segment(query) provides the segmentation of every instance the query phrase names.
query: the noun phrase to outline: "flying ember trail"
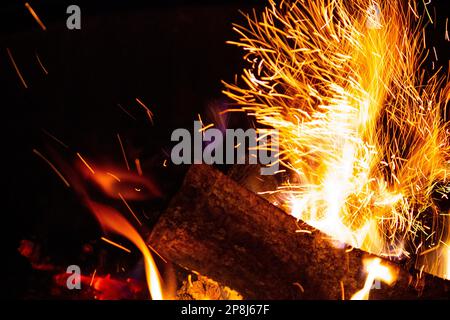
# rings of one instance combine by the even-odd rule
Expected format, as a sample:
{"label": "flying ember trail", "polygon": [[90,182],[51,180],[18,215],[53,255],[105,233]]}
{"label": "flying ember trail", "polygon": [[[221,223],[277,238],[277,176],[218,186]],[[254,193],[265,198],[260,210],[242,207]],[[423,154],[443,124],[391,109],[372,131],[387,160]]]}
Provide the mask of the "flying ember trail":
{"label": "flying ember trail", "polygon": [[273,193],[278,195],[284,208],[291,214],[328,234],[337,240],[381,256],[399,259],[410,258],[417,268],[449,279],[450,216],[447,208],[439,207],[439,199],[447,197],[450,192],[450,156],[449,127],[446,112],[450,86],[439,70],[430,76],[423,68],[428,50],[425,46],[424,31],[426,15],[422,19],[415,1],[331,0],[311,1],[281,1],[278,5],[272,0],[261,16],[247,16],[246,26],[234,26],[241,40],[231,43],[243,48],[249,67],[244,70],[240,82],[226,85],[226,93],[250,116],[254,116],[260,128],[275,128],[279,130],[280,162],[290,173]]}

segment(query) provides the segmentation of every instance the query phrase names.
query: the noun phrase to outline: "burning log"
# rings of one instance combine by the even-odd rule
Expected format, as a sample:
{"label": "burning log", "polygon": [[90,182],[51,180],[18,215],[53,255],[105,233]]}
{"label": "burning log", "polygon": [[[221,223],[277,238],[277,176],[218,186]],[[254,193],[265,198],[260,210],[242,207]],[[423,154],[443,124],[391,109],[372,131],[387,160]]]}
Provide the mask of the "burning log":
{"label": "burning log", "polygon": [[[149,242],[161,255],[186,268],[194,270],[236,290],[243,295],[245,299],[348,299],[357,291],[363,287],[366,276],[363,269],[363,258],[371,256],[358,249],[337,248],[326,235],[302,222],[298,222],[292,217],[252,192],[239,185],[227,176],[207,165],[193,165],[186,176],[182,187],[156,225],[149,238]],[[382,262],[398,272],[397,280],[391,287],[381,283],[380,290],[371,290],[371,299],[431,299],[448,297],[449,282],[426,274],[412,274],[387,261]]]}

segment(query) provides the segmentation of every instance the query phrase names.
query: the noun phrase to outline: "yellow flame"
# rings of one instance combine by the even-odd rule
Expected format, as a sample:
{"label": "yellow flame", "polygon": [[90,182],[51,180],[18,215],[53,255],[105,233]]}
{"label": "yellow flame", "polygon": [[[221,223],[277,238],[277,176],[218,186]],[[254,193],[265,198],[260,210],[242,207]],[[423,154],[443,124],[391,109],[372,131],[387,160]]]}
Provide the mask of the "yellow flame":
{"label": "yellow flame", "polygon": [[[291,170],[290,178],[274,192],[279,195],[284,207],[288,207],[292,215],[303,220],[343,242],[383,256],[409,256],[411,251],[425,250],[441,240],[442,235],[450,231],[450,220],[441,218],[432,199],[437,183],[449,184],[450,158],[449,129],[441,115],[450,86],[443,86],[444,79],[437,74],[426,80],[421,70],[424,54],[421,19],[414,22],[417,9],[413,2],[361,0],[349,1],[340,0],[284,1],[277,5],[271,0],[261,17],[247,17],[247,26],[234,26],[241,39],[234,43],[246,51],[245,58],[250,65],[242,74],[243,84],[226,84],[226,94],[242,106],[242,110],[255,117],[260,129],[269,127],[279,129],[280,163]],[[438,259],[429,263],[442,265],[444,261]]]}
{"label": "yellow flame", "polygon": [[164,297],[161,283],[162,281],[158,269],[148,248],[145,242],[139,234],[125,218],[113,209],[107,206],[90,201],[88,203],[90,208],[97,218],[102,226],[106,229],[116,233],[130,240],[141,252],[144,258],[145,270],[149,292],[153,300],[162,300]]}
{"label": "yellow flame", "polygon": [[355,293],[351,298],[351,300],[368,300],[370,291],[373,285],[375,280],[380,280],[384,282],[390,286],[395,280],[395,276],[391,269],[387,266],[381,264],[381,259],[377,258],[373,258],[371,259],[366,259],[364,262],[365,269],[367,273],[367,277],[363,289]]}

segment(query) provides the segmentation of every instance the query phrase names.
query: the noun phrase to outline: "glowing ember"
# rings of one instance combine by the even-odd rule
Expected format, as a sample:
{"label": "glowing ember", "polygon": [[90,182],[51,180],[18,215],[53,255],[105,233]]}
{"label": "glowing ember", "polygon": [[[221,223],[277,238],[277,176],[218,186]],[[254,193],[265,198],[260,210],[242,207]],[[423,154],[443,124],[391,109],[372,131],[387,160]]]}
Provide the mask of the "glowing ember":
{"label": "glowing ember", "polygon": [[[424,41],[416,6],[412,2],[361,0],[352,1],[334,0],[309,1],[281,2],[278,7],[272,0],[260,18],[248,16],[248,27],[234,26],[241,37],[239,42],[232,42],[246,50],[245,58],[251,65],[242,75],[245,85],[227,84],[226,94],[237,102],[245,112],[255,117],[260,128],[272,127],[279,130],[280,163],[292,172],[286,182],[274,190],[289,213],[341,241],[379,255],[391,257],[407,257],[431,248],[447,250],[449,243],[446,236],[450,231],[450,220],[448,214],[441,212],[432,199],[432,195],[439,191],[438,185],[449,185],[450,161],[449,128],[442,117],[450,86],[443,86],[444,79],[437,74],[426,80],[420,68],[424,58]],[[436,270],[440,276],[449,276],[433,266],[443,266],[447,263],[441,254],[434,259],[428,259],[424,270]],[[448,190],[440,190],[443,196]]]}
{"label": "glowing ember", "polygon": [[[93,276],[80,275],[80,280],[83,285],[88,286],[94,290],[95,299],[100,300],[108,300],[129,299],[135,295],[144,291],[145,289],[140,283],[135,280],[129,278],[124,280],[120,279],[113,279],[110,275],[104,276],[99,276],[94,273]],[[66,272],[54,275],[55,283],[61,287],[66,287],[68,275]]]}
{"label": "glowing ember", "polygon": [[373,285],[375,280],[380,280],[390,285],[395,281],[395,276],[392,271],[389,267],[381,264],[381,259],[377,258],[369,259],[364,261],[365,269],[368,274],[363,288],[352,296],[351,300],[368,300],[370,291]]}

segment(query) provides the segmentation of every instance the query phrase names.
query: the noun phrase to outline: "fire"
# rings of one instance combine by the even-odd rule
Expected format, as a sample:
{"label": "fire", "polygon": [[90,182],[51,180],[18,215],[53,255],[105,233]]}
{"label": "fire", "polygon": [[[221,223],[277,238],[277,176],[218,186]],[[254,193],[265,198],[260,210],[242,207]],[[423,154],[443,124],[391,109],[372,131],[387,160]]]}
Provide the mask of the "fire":
{"label": "fire", "polygon": [[[432,248],[448,248],[449,243],[445,235],[450,232],[450,220],[448,214],[441,212],[432,198],[440,185],[448,186],[450,175],[450,156],[449,127],[442,116],[450,87],[437,72],[426,80],[421,68],[425,55],[425,42],[421,19],[413,2],[362,0],[349,1],[335,0],[297,1],[290,3],[282,0],[278,6],[272,0],[260,18],[247,16],[247,26],[234,26],[240,37],[240,42],[230,42],[241,47],[246,51],[245,59],[251,64],[242,74],[243,85],[227,83],[225,93],[243,108],[239,109],[254,117],[261,129],[269,127],[279,129],[280,163],[291,171],[290,177],[273,193],[278,194],[287,211],[338,240],[379,255],[398,258],[410,256]],[[426,271],[449,263],[440,255],[425,265]],[[438,272],[441,277],[448,277],[448,273]]]}
{"label": "fire", "polygon": [[137,175],[129,171],[125,171],[111,166],[107,167],[96,166],[94,170],[84,158],[80,158],[82,161],[78,163],[78,170],[82,173],[85,178],[90,180],[96,184],[107,196],[117,199],[138,200],[143,200],[162,196],[161,192],[154,183],[144,176]]}
{"label": "fire", "polygon": [[[115,209],[110,206],[99,203],[93,200],[84,182],[90,182],[97,186],[101,190],[110,198],[120,199],[140,225],[142,224],[133,210],[126,200],[142,200],[157,197],[161,195],[159,190],[154,183],[144,177],[125,171],[111,167],[107,169],[100,166],[94,166],[84,157],[80,153],[76,153],[79,160],[75,165],[76,171],[62,162],[60,163],[68,175],[72,180],[70,184],[82,200],[88,209],[94,214],[104,231],[112,232],[129,240],[139,249],[142,254],[144,262],[147,285],[150,295],[153,300],[172,299],[171,288],[167,287],[163,288],[161,276],[149,248],[139,233],[128,220]],[[125,251],[130,252],[130,250],[115,242],[105,237],[101,237],[102,240]],[[78,175],[82,176],[83,180],[79,179]]]}
{"label": "fire", "polygon": [[164,299],[162,286],[161,284],[162,280],[157,267],[148,247],[145,242],[139,234],[125,218],[113,209],[107,206],[99,204],[89,200],[87,203],[89,207],[96,217],[104,229],[111,231],[128,239],[140,250],[144,258],[145,270],[149,292],[153,300],[160,300]]}
{"label": "fire", "polygon": [[381,259],[377,258],[370,259],[366,259],[364,262],[365,269],[367,273],[367,277],[363,288],[352,296],[351,300],[368,300],[370,291],[373,285],[375,280],[381,280],[389,285],[394,282],[396,277],[391,269],[387,266],[381,264]]}

